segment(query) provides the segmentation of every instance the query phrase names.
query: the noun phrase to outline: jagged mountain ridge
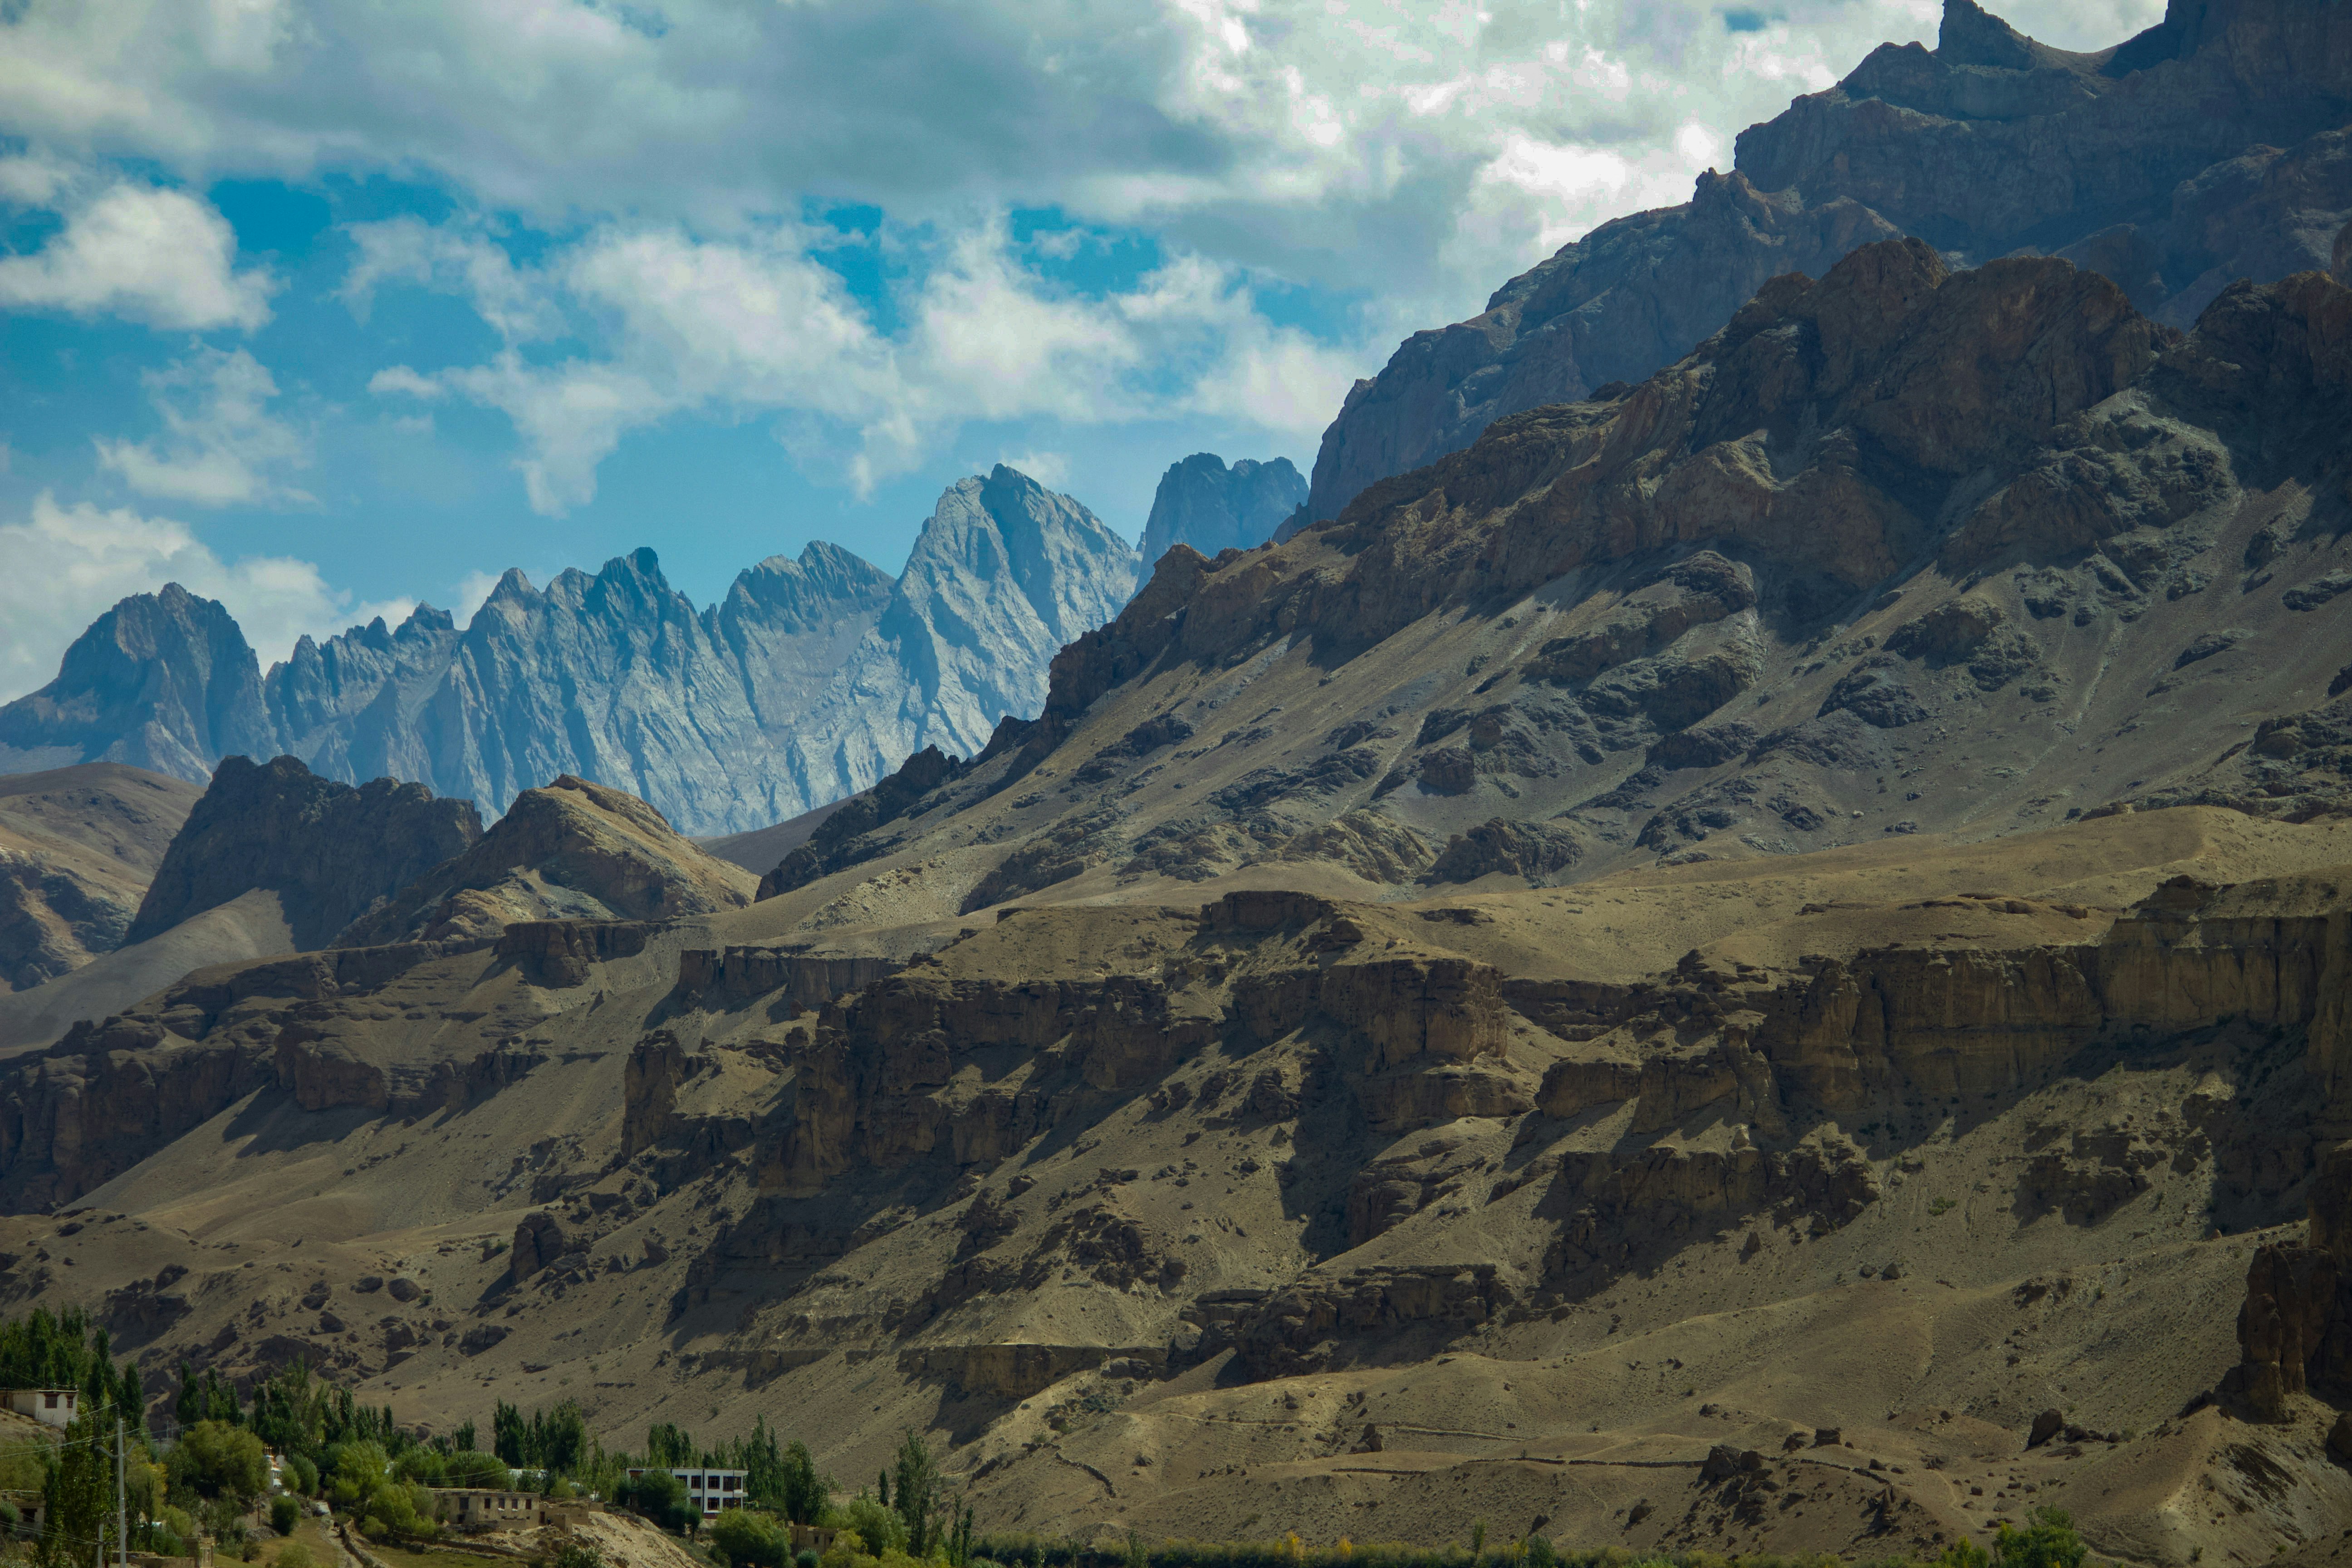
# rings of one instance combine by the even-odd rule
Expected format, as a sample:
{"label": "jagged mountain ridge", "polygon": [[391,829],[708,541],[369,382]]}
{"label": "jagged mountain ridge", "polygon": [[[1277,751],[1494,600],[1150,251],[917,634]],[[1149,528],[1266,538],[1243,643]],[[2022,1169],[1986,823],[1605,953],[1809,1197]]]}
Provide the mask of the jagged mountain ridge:
{"label": "jagged mountain ridge", "polygon": [[2110,276],[2142,310],[2183,329],[2234,278],[2265,281],[2328,264],[2352,205],[2352,22],[2340,8],[2284,0],[2174,0],[2163,23],[2111,49],[2078,56],[2038,44],[1968,0],[1948,0],[1937,49],[1885,44],[1842,81],[1739,135],[1732,171],[1702,174],[1690,203],[1612,220],[1496,290],[1478,317],[1408,338],[1376,377],[1359,382],[1321,440],[1305,521],[1334,518],[1365,487],[1465,447],[1495,418],[1644,378],[1717,331],[1769,277],[1797,270],[1818,277],[1854,247],[1906,234],[1929,241],[1959,268],[2013,253],[2062,255]]}
{"label": "jagged mountain ridge", "polygon": [[1216,454],[1200,452],[1170,466],[1158,485],[1141,542],[1141,558],[1148,567],[1179,542],[1212,559],[1225,548],[1251,549],[1265,542],[1308,497],[1306,480],[1286,457],[1265,461],[1239,458],[1229,468]]}
{"label": "jagged mountain ridge", "polygon": [[73,645],[58,681],[0,710],[0,765],[37,766],[87,760],[121,761],[202,782],[223,755],[293,755],[324,777],[353,784],[389,775],[499,812],[521,792],[565,773],[616,784],[651,802],[684,832],[712,834],[759,829],[865,787],[925,745],[976,752],[1005,713],[1034,711],[1054,651],[1121,606],[1137,579],[1136,553],[1080,505],[1004,467],[949,488],[896,581],[835,545],[811,543],[796,561],[775,556],[740,574],[720,604],[702,610],[669,587],[649,549],[614,560],[595,574],[567,570],[541,590],[510,570],[462,632],[446,612],[422,605],[396,628],[377,622],[317,644],[307,637],[266,677],[226,611],[176,587],[124,600]]}

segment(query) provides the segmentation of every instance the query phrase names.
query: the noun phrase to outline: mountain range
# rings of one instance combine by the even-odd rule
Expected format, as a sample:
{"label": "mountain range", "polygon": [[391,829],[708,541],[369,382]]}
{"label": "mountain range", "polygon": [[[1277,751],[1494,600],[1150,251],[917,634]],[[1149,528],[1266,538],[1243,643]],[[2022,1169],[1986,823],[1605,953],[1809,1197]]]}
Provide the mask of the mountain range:
{"label": "mountain range", "polygon": [[613,560],[595,574],[566,570],[541,590],[509,570],[462,631],[448,613],[422,605],[395,628],[379,620],[319,643],[307,637],[265,675],[228,612],[176,586],[123,600],[71,645],[56,681],[0,709],[0,767],[17,773],[107,760],[202,783],[223,755],[296,756],[322,776],[352,784],[389,775],[500,812],[522,791],[568,773],[631,790],[687,832],[717,835],[762,827],[867,786],[925,745],[976,752],[1004,714],[1035,710],[1054,650],[1113,615],[1133,592],[1138,556],[1082,506],[1003,466],[947,489],[896,580],[837,546],[812,542],[796,560],[774,556],[741,573],[719,605],[700,610],[667,584],[650,549]]}
{"label": "mountain range", "polygon": [[[1434,335],[1341,414],[1343,472],[1258,546],[1263,476],[1189,458],[1163,483],[1171,535],[1140,586],[1051,653],[1034,705],[908,755],[830,812],[700,847],[611,782],[565,775],[516,795],[490,827],[415,785],[349,789],[289,762],[220,767],[148,877],[144,949],[266,899],[281,947],[201,968],[0,1049],[0,1301],[97,1312],[163,1403],[184,1360],[244,1384],[299,1362],[430,1432],[573,1399],[598,1433],[736,1433],[780,1418],[833,1475],[870,1476],[919,1430],[984,1535],[1125,1555],[1158,1541],[1535,1542],[1612,1560],[1968,1562],[2055,1507],[2105,1560],[2342,1568],[2352,1473],[2352,270],[2326,145],[2352,128],[2352,28],[2338,7],[2190,0],[2116,50],[2065,56],[1952,0],[1937,50],[1892,48],[1749,136],[1699,203],[1607,226],[1479,323]],[[18,733],[165,735],[191,754],[279,710],[208,696],[184,670],[234,662],[206,614],[154,600],[119,619],[110,646],[175,649],[170,670],[44,694]],[[1007,564],[918,580],[934,626],[960,624],[969,581],[1075,625],[1082,528],[1005,521],[1005,469],[936,518],[945,560]],[[973,642],[901,637],[969,692]],[[71,769],[32,794],[132,788]],[[513,596],[518,623],[585,625]],[[158,724],[125,691],[180,704]]]}

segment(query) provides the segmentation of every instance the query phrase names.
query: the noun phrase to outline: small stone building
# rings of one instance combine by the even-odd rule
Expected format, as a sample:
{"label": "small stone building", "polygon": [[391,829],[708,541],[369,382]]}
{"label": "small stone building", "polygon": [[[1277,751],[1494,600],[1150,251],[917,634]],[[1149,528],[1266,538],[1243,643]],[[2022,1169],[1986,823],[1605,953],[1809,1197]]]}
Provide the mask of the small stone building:
{"label": "small stone building", "polygon": [[531,1529],[546,1522],[546,1500],[535,1493],[512,1489],[446,1488],[433,1489],[440,1518],[462,1530]]}

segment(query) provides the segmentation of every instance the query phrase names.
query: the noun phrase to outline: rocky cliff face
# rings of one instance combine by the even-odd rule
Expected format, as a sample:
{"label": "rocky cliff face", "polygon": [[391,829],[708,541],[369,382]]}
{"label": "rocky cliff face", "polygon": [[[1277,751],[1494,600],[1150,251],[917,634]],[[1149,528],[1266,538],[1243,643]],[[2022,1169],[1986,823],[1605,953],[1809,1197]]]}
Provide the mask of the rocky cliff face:
{"label": "rocky cliff face", "polygon": [[1147,568],[1180,542],[1211,559],[1226,548],[1249,550],[1264,542],[1307,500],[1307,483],[1286,457],[1262,463],[1244,458],[1228,468],[1220,456],[1202,452],[1171,466],[1160,482],[1142,538],[1140,554]]}
{"label": "rocky cliff face", "polygon": [[100,762],[121,763],[203,784],[219,757],[235,752],[273,754],[274,729],[263,702],[257,659],[225,607],[169,584],[161,593],[127,597],[101,616],[68,648],[56,681],[0,709],[0,768],[22,773]]}
{"label": "rocky cliff face", "polygon": [[2173,4],[2164,23],[2108,51],[2074,56],[2035,43],[1968,0],[1948,0],[1937,49],[1883,45],[1843,80],[1741,134],[1732,172],[1702,175],[1690,203],[1609,222],[1496,291],[1477,318],[1410,338],[1376,377],[1358,384],[1325,436],[1315,464],[1308,517],[1331,519],[1369,485],[1465,447],[1496,418],[1644,378],[1717,331],[1769,278],[1791,271],[1818,277],[1855,247],[1899,235],[1917,236],[1963,267],[2021,251],[2063,255],[2110,278],[2143,312],[2183,328],[2233,279],[2264,281],[2330,265],[2334,238],[2352,209],[2352,28],[2338,10],[2272,0]]}
{"label": "rocky cliff face", "polygon": [[501,812],[522,791],[568,772],[649,799],[689,833],[755,830],[867,786],[926,744],[975,752],[1003,715],[1033,711],[1044,697],[1047,662],[1063,642],[1114,615],[1133,592],[1136,555],[1076,503],[1002,467],[948,490],[897,582],[839,548],[819,542],[744,571],[719,605],[701,610],[668,586],[650,549],[557,578],[541,590],[510,571],[462,631],[445,612],[422,605],[396,629],[378,621],[319,644],[306,637],[264,680],[225,609],[176,589],[127,599],[78,642],[57,682],[0,711],[0,765],[118,759],[201,781],[224,754],[292,755],[323,777],[352,784],[391,776]]}
{"label": "rocky cliff face", "polygon": [[323,948],[344,928],[439,865],[464,854],[483,837],[478,816],[470,801],[436,799],[429,788],[380,778],[357,789],[317,776],[290,756],[260,765],[243,756],[225,757],[159,866],[125,941],[141,942],[257,888],[275,892],[299,947]]}
{"label": "rocky cliff face", "polygon": [[156,868],[200,795],[196,786],[179,779],[111,763],[0,777],[0,984],[17,990],[41,984],[123,944]]}

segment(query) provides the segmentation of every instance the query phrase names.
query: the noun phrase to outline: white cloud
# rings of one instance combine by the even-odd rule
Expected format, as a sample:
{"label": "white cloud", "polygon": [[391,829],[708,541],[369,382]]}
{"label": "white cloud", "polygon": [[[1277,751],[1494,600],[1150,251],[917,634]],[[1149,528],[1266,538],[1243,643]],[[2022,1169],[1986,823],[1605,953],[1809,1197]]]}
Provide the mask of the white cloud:
{"label": "white cloud", "polygon": [[[19,694],[53,679],[66,647],[118,599],[175,581],[193,593],[225,603],[266,666],[287,656],[299,635],[326,636],[349,624],[351,595],[331,589],[310,562],[285,556],[256,556],[226,563],[185,525],[171,519],[83,503],[62,505],[45,490],[22,520],[0,524],[0,555],[10,568],[0,575],[0,621],[10,632],[0,643],[0,693]],[[387,607],[369,605],[358,612],[363,618]]]}
{"label": "white cloud", "polygon": [[361,320],[366,321],[376,290],[386,282],[410,283],[467,298],[478,314],[509,342],[545,336],[562,328],[561,317],[543,290],[516,268],[507,252],[488,235],[431,226],[411,216],[351,226],[346,231],[360,253],[337,294]]}
{"label": "white cloud", "polygon": [[0,257],[0,308],[61,310],[82,317],[110,313],[167,330],[255,329],[269,320],[268,300],[278,284],[264,269],[235,270],[236,238],[225,218],[207,203],[179,190],[121,182],[83,197],[55,166],[18,158],[4,184],[19,204],[41,206],[60,203],[65,224],[36,254]]}
{"label": "white cloud", "polygon": [[[443,179],[485,211],[515,211],[550,229],[620,217],[711,233],[799,212],[803,197],[872,203],[909,222],[979,208],[1058,206],[1079,221],[1143,222],[1226,264],[1379,292],[1414,325],[1443,318],[1531,261],[1571,221],[1542,205],[1455,234],[1476,185],[1513,141],[1612,153],[1637,171],[1667,160],[1686,183],[1703,165],[1693,128],[1714,146],[1851,67],[1881,40],[1934,39],[1937,0],[1790,0],[1758,30],[1733,30],[1727,6],[1690,0],[1496,0],[1432,6],[1394,0],[868,0],[857,5],[667,0],[656,9],[562,0],[39,0],[12,8],[0,56],[0,130],[31,143],[152,159],[192,177],[359,169]],[[2161,17],[2163,0],[2042,0],[2011,8],[2019,26],[2064,47],[2107,46]]]}
{"label": "white cloud", "polygon": [[163,437],[144,442],[97,440],[100,468],[118,473],[137,494],[206,506],[311,501],[310,494],[282,483],[276,471],[307,462],[307,443],[293,427],[271,416],[265,406],[278,395],[270,372],[242,348],[226,353],[200,346],[189,357],[141,378],[164,423]]}
{"label": "white cloud", "polygon": [[995,462],[1025,474],[1049,490],[1063,490],[1070,481],[1071,463],[1068,454],[1063,452],[1033,449],[1001,455]]}
{"label": "white cloud", "polygon": [[[862,492],[916,464],[964,424],[1045,418],[1077,427],[1191,413],[1311,443],[1370,347],[1335,348],[1263,317],[1245,276],[1199,256],[1181,255],[1127,289],[1090,296],[1054,284],[1024,263],[1000,216],[972,220],[932,251],[897,303],[903,325],[888,335],[813,253],[825,234],[780,226],[740,238],[698,239],[677,228],[600,229],[516,282],[604,325],[604,355],[535,359],[510,346],[482,363],[425,374],[401,364],[376,373],[370,388],[380,395],[433,399],[457,395],[506,413],[522,443],[518,464],[535,510],[558,514],[593,498],[596,468],[629,432],[688,410],[726,417],[780,416],[785,440],[804,466],[832,469]],[[429,237],[404,236],[407,252],[432,253]],[[443,287],[468,293],[466,278],[434,272]]]}

